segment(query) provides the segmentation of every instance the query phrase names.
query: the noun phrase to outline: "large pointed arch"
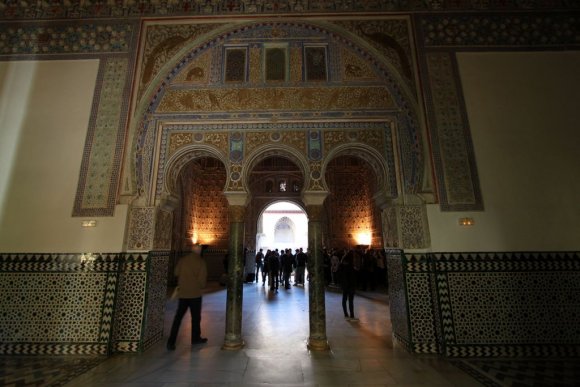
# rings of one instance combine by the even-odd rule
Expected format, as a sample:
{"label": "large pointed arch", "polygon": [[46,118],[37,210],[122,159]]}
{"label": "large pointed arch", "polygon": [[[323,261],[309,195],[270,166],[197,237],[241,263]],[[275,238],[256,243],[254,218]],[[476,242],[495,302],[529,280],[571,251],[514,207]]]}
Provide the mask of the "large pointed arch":
{"label": "large pointed arch", "polygon": [[[128,189],[142,191],[149,191],[146,186],[153,183],[150,173],[151,167],[151,157],[146,154],[151,151],[152,137],[151,133],[157,119],[156,110],[159,102],[175,76],[197,55],[207,49],[223,43],[240,33],[243,33],[266,26],[276,25],[297,28],[304,31],[314,31],[332,40],[356,49],[371,63],[380,70],[384,78],[384,84],[390,91],[397,105],[398,126],[403,146],[401,156],[404,181],[404,192],[415,192],[424,188],[427,165],[425,131],[422,116],[415,92],[404,79],[404,75],[375,47],[365,41],[364,36],[358,36],[340,25],[318,20],[278,20],[272,21],[246,21],[224,25],[216,25],[215,29],[200,35],[185,44],[158,72],[142,95],[144,96],[136,106],[135,115],[130,132],[132,146],[125,161],[127,171],[131,171],[131,179],[126,179]],[[305,174],[305,179],[310,175]]]}

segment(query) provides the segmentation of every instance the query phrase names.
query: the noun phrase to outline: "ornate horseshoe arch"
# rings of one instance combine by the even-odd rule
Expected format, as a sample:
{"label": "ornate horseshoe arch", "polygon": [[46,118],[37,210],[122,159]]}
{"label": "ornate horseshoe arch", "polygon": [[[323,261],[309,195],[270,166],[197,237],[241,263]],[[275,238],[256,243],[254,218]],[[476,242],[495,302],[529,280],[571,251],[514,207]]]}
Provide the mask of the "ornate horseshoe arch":
{"label": "ornate horseshoe arch", "polygon": [[380,153],[375,149],[365,144],[355,143],[339,145],[326,155],[322,168],[322,174],[323,184],[326,189],[328,189],[325,176],[328,165],[335,158],[342,156],[351,156],[359,158],[367,162],[371,167],[374,172],[376,179],[376,187],[377,191],[383,190],[389,192],[394,182],[390,181],[386,162]]}
{"label": "ornate horseshoe arch", "polygon": [[270,142],[269,144],[265,144],[255,149],[247,158],[242,171],[243,180],[246,191],[248,191],[249,176],[255,166],[261,161],[269,157],[275,156],[284,157],[292,161],[299,167],[304,179],[304,183],[302,189],[309,186],[310,174],[310,170],[308,162],[303,154],[302,154],[292,147],[281,144],[272,145]]}
{"label": "ornate horseshoe arch", "polygon": [[[229,176],[227,158],[217,149],[213,147],[201,144],[186,147],[175,153],[168,161],[161,182],[157,183],[163,187],[163,196],[177,196],[176,189],[177,180],[184,166],[192,160],[207,157],[215,158],[221,161],[226,170],[226,176]],[[224,188],[224,192],[228,184],[227,179]]]}

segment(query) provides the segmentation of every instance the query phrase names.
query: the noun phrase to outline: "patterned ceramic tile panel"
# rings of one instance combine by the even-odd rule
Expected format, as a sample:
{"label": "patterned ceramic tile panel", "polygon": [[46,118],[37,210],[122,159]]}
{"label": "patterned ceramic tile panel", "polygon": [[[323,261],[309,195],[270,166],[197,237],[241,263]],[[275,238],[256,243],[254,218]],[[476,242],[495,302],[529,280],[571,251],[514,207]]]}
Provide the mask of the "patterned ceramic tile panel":
{"label": "patterned ceramic tile panel", "polygon": [[142,340],[143,344],[142,349],[145,350],[162,339],[163,335],[167,285],[169,258],[169,251],[155,251],[149,253],[148,279],[146,297],[146,310],[144,332]]}
{"label": "patterned ceramic tile panel", "polygon": [[446,354],[452,356],[511,356],[518,355],[535,356],[580,354],[580,329],[577,322],[580,317],[580,261],[577,253],[456,253],[431,255],[437,265],[437,287],[440,312],[442,317],[443,342]]}
{"label": "patterned ceramic tile panel", "polygon": [[166,253],[157,253],[152,256],[120,253],[116,254],[0,254],[0,354],[27,355],[60,354],[87,354],[108,355],[111,351],[130,352],[142,350],[161,339],[163,332],[163,312],[165,303],[168,257]]}
{"label": "patterned ceramic tile panel", "polygon": [[0,301],[0,354],[108,354],[111,335],[112,317],[117,286],[118,255],[44,254],[2,254],[0,258],[0,287],[2,295]]}
{"label": "patterned ceramic tile panel", "polygon": [[[389,255],[388,263],[389,275],[389,287],[393,332],[411,351],[420,353],[439,352],[449,356],[471,357],[552,356],[577,357],[580,353],[580,329],[577,323],[580,313],[580,256],[577,252],[565,253],[529,253],[523,252],[509,253],[448,253],[406,254],[402,259],[395,254]],[[404,296],[410,331],[405,330],[402,305]]]}
{"label": "patterned ceramic tile panel", "polygon": [[430,244],[430,239],[428,231],[427,217],[425,211],[426,211],[424,206],[416,205],[418,206],[403,206],[397,207],[397,215],[399,235],[399,239],[402,243],[402,247],[409,249],[427,248]]}
{"label": "patterned ceramic tile panel", "polygon": [[149,250],[153,247],[155,216],[155,207],[133,207],[130,211],[128,247],[129,250]]}
{"label": "patterned ceramic tile panel", "polygon": [[402,250],[387,250],[388,287],[390,312],[393,334],[397,336],[401,341],[408,343],[410,339],[409,320],[408,307],[406,285],[403,269]]}
{"label": "patterned ceramic tile panel", "polygon": [[413,352],[420,353],[434,353],[438,351],[435,323],[436,318],[434,308],[435,304],[434,296],[431,290],[431,266],[426,255],[422,254],[406,254],[404,261],[405,280],[411,332],[411,341]]}

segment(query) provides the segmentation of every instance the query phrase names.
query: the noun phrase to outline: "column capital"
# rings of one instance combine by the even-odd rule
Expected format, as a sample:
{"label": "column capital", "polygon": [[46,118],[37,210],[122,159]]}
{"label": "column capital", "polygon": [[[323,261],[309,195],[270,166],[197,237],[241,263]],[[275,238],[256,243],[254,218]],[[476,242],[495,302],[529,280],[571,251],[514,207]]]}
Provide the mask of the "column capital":
{"label": "column capital", "polygon": [[225,191],[223,193],[226,199],[227,199],[230,206],[246,206],[250,198],[250,196],[247,192],[243,191]]}
{"label": "column capital", "polygon": [[329,193],[328,191],[304,191],[302,194],[302,200],[304,204],[308,207],[309,206],[314,206],[316,205],[321,206],[324,202]]}

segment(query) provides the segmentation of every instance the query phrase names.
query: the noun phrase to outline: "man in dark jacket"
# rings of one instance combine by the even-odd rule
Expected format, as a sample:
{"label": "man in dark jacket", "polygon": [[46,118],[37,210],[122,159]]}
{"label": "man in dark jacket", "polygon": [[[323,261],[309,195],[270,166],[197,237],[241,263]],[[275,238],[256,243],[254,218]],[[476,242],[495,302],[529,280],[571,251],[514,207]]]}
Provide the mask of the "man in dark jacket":
{"label": "man in dark jacket", "polygon": [[269,279],[270,290],[277,291],[279,286],[279,278],[280,264],[279,257],[275,253],[271,253],[268,259]]}
{"label": "man in dark jacket", "polygon": [[167,350],[174,350],[180,324],[183,317],[189,308],[191,317],[191,344],[207,343],[207,338],[201,337],[200,323],[201,319],[202,295],[202,289],[206,287],[207,281],[207,265],[201,256],[202,245],[194,244],[188,239],[188,245],[192,250],[192,252],[182,257],[176,265],[174,273],[178,280],[178,292],[179,304],[173,322],[170,335],[167,344]]}

